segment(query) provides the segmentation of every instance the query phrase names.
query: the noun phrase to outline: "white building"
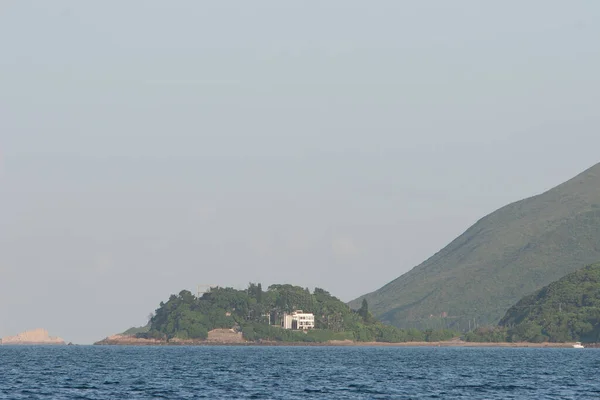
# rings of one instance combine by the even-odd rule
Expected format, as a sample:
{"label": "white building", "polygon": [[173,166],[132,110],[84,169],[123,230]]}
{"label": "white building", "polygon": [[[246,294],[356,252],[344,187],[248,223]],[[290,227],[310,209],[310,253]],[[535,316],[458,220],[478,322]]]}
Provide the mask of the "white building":
{"label": "white building", "polygon": [[284,313],[282,323],[282,328],[287,329],[301,330],[314,329],[315,323],[314,314],[310,313],[305,313],[301,310],[297,310],[290,314]]}
{"label": "white building", "polygon": [[293,319],[291,314],[284,313],[283,318],[281,324],[282,328],[287,329],[292,329],[293,323]]}

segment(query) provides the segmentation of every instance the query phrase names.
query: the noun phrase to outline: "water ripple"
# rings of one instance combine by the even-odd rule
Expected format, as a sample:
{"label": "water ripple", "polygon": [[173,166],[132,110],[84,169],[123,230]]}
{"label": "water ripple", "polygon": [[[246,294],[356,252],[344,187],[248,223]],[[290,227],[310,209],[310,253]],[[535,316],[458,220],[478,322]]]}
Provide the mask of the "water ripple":
{"label": "water ripple", "polygon": [[2,346],[0,350],[0,399],[199,399],[203,398],[276,399],[472,399],[591,399],[600,397],[600,373],[599,350],[487,348],[411,348],[311,347],[99,347],[86,346],[66,347],[20,347]]}

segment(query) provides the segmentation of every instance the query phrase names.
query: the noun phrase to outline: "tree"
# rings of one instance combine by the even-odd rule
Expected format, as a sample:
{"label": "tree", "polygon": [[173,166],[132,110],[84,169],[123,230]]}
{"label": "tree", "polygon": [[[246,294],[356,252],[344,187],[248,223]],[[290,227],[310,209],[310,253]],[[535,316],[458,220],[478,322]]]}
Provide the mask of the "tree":
{"label": "tree", "polygon": [[196,324],[192,326],[187,329],[189,339],[206,339],[208,336],[208,331],[205,326]]}
{"label": "tree", "polygon": [[242,330],[243,337],[247,340],[252,341],[254,341],[256,338],[256,334],[254,330],[253,326],[245,326]]}
{"label": "tree", "polygon": [[368,307],[368,303],[366,299],[364,298],[363,298],[361,306],[359,310],[358,309],[358,314],[362,317],[365,322],[368,322],[370,315]]}
{"label": "tree", "polygon": [[261,283],[258,283],[257,287],[256,296],[257,303],[262,303],[262,287]]}

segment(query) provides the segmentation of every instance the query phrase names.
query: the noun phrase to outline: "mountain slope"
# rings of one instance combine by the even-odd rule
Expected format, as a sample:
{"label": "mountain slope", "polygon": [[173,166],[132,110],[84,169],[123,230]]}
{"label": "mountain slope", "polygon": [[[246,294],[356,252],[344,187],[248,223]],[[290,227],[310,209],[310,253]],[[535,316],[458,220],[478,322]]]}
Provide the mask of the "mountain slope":
{"label": "mountain slope", "polygon": [[355,309],[365,297],[373,313],[383,320],[399,327],[430,327],[435,320],[430,317],[446,312],[448,317],[442,322],[447,325],[464,328],[471,322],[479,324],[496,323],[510,307],[522,297],[579,268],[600,260],[600,163],[576,177],[540,195],[510,204],[481,219],[442,250],[420,265],[376,291],[352,301],[350,305]]}
{"label": "mountain slope", "polygon": [[600,338],[600,264],[594,264],[576,271],[522,299],[515,305],[509,309],[499,324],[510,328],[509,332],[513,341],[526,340],[543,341],[547,340],[561,342],[579,340],[587,342],[597,342]]}

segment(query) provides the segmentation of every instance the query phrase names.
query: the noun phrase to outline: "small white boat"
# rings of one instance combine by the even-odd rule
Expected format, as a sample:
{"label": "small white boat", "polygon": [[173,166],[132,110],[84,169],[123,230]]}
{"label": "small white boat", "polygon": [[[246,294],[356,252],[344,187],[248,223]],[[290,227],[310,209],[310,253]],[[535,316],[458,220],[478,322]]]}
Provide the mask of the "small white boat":
{"label": "small white boat", "polygon": [[573,348],[584,348],[584,346],[580,343],[582,342],[576,342],[573,346]]}

